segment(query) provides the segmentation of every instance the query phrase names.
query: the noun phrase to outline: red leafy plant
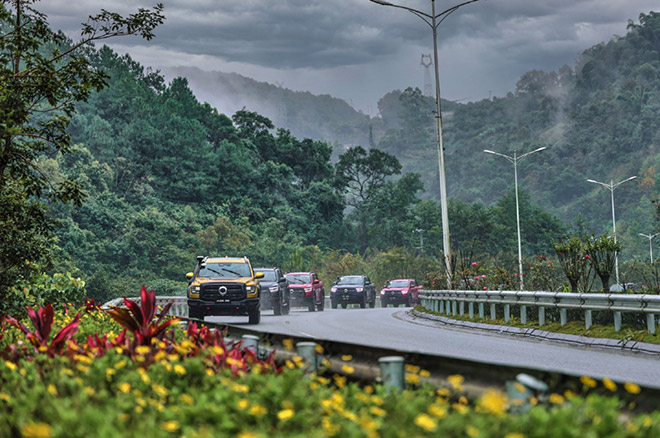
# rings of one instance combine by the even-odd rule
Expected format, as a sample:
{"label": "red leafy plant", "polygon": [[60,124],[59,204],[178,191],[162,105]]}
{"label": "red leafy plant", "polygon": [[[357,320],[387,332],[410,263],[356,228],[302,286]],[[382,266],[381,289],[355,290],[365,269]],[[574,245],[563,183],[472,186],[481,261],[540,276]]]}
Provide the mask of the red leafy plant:
{"label": "red leafy plant", "polygon": [[36,313],[32,307],[27,307],[28,316],[35,328],[35,331],[31,331],[24,324],[9,316],[5,318],[7,322],[19,329],[28,336],[26,337],[34,347],[36,351],[47,353],[49,357],[61,354],[62,350],[66,347],[68,341],[73,338],[78,329],[80,313],[77,313],[72,321],[65,326],[49,341],[51,331],[54,319],[54,311],[52,305],[48,304],[47,306],[39,308]]}
{"label": "red leafy plant", "polygon": [[134,334],[134,346],[143,345],[148,346],[152,345],[152,340],[162,340],[166,333],[167,328],[172,324],[180,320],[177,317],[163,322],[172,304],[171,302],[165,305],[158,318],[154,320],[157,309],[156,300],[154,291],[148,291],[142,285],[141,294],[141,299],[139,304],[131,300],[124,297],[124,302],[127,308],[114,307],[107,311],[115,321],[127,330]]}

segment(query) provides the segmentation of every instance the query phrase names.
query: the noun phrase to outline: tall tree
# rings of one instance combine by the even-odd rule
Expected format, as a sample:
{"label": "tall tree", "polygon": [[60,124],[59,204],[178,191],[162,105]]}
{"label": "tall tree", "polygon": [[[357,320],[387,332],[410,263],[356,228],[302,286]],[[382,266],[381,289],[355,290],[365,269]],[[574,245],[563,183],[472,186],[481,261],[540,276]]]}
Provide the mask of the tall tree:
{"label": "tall tree", "polygon": [[371,199],[384,184],[387,177],[400,173],[401,165],[395,156],[389,154],[376,149],[366,150],[359,145],[349,149],[340,156],[336,168],[337,183],[346,190],[347,196],[347,204],[355,208],[355,213],[358,219],[359,229],[360,250],[363,255],[368,246],[367,218],[366,209]]}
{"label": "tall tree", "polygon": [[45,16],[33,7],[35,0],[3,0],[0,6],[0,22],[3,32],[0,36],[0,172],[0,246],[0,294],[17,279],[28,274],[33,262],[45,259],[52,241],[54,222],[48,215],[47,201],[80,204],[84,197],[82,190],[72,179],[53,180],[40,168],[39,159],[45,156],[70,153],[72,149],[69,134],[67,130],[77,102],[86,101],[92,92],[105,87],[107,77],[104,72],[90,67],[88,55],[92,42],[118,36],[136,34],[150,41],[155,27],[163,22],[162,4],[157,4],[152,10],[142,9],[126,17],[104,10],[89,19],[83,26],[80,41],[72,42],[61,33],[55,33],[50,30]]}

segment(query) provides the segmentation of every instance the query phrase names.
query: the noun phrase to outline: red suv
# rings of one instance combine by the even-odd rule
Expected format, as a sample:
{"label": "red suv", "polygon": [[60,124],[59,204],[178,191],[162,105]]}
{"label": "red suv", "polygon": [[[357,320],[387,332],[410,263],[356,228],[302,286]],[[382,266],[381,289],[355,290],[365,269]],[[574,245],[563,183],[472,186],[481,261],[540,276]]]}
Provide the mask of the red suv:
{"label": "red suv", "polygon": [[285,274],[285,277],[289,284],[290,298],[290,306],[302,307],[306,307],[312,312],[316,310],[320,311],[324,311],[324,303],[325,295],[323,282],[319,279],[316,273],[312,272],[294,272]]}
{"label": "red suv", "polygon": [[387,307],[390,303],[395,307],[399,307],[399,304],[403,304],[410,307],[410,306],[419,304],[419,291],[423,288],[413,279],[395,279],[387,282],[384,288],[380,291],[381,305],[383,307]]}

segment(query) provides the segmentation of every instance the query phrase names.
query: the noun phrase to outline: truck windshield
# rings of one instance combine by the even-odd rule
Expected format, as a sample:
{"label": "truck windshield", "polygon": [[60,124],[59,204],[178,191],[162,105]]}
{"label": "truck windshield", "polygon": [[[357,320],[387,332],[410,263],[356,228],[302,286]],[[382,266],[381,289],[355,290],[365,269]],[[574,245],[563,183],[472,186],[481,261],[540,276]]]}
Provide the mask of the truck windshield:
{"label": "truck windshield", "polygon": [[392,288],[407,288],[408,286],[409,285],[407,280],[394,280],[390,282],[389,283],[387,287]]}
{"label": "truck windshield", "polygon": [[239,263],[226,262],[222,263],[207,263],[202,265],[196,277],[213,278],[227,278],[250,277],[251,275],[250,269],[248,263]]}
{"label": "truck windshield", "polygon": [[363,285],[363,277],[359,276],[345,276],[340,278],[337,282],[338,285]]}
{"label": "truck windshield", "polygon": [[309,274],[288,274],[284,276],[290,283],[295,284],[304,284],[309,283],[311,282]]}
{"label": "truck windshield", "polygon": [[261,280],[261,281],[270,282],[276,282],[277,280],[275,273],[275,271],[269,270],[265,270],[255,269],[255,272],[263,272],[264,276]]}

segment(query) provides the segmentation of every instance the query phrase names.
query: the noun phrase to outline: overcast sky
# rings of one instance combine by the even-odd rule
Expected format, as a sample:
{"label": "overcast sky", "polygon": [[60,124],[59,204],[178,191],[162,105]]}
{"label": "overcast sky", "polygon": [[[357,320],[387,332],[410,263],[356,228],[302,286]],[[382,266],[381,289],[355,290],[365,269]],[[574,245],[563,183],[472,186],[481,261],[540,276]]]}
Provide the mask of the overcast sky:
{"label": "overcast sky", "polygon": [[[129,53],[136,60],[155,69],[181,65],[194,66],[210,71],[233,72],[295,90],[330,95],[344,99],[363,112],[375,114],[377,100],[391,90],[414,86],[424,89],[424,68],[420,64],[422,54],[431,54],[433,49],[431,27],[408,11],[374,4],[368,0],[162,0],[166,22],[156,30],[156,38],[148,42],[133,36],[108,40],[108,45],[120,53]],[[441,91],[443,98],[465,101],[504,95],[515,88],[515,84],[522,74],[532,69],[555,70],[565,63],[572,66],[578,54],[593,45],[626,33],[627,20],[638,22],[640,13],[660,10],[657,0],[483,0],[462,7],[452,14],[438,27]],[[87,16],[103,8],[125,14],[157,3],[144,0],[45,0],[35,6],[47,15],[51,26],[75,37]],[[397,4],[431,13],[431,0],[391,0]],[[436,0],[436,13],[462,2]]]}

